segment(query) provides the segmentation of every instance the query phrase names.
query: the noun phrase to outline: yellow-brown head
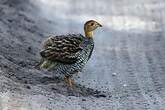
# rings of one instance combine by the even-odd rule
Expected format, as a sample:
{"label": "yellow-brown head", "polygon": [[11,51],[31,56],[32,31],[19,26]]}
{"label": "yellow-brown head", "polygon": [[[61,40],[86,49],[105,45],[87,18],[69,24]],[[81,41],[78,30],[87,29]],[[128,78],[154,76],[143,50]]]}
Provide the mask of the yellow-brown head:
{"label": "yellow-brown head", "polygon": [[93,20],[88,20],[90,21],[87,21],[84,25],[85,36],[88,37],[92,37],[93,36],[93,32],[96,28],[101,27],[103,26],[99,23]]}

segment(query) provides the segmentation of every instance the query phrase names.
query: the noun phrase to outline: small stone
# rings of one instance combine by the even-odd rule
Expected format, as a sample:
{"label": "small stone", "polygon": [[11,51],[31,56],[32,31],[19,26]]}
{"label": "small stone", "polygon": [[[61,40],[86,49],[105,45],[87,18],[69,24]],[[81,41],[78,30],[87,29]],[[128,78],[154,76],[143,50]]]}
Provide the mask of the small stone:
{"label": "small stone", "polygon": [[27,89],[31,89],[31,88],[28,84],[26,87]]}
{"label": "small stone", "polygon": [[29,46],[28,49],[30,52],[32,49],[32,47]]}
{"label": "small stone", "polygon": [[124,87],[127,87],[127,84],[123,84]]}
{"label": "small stone", "polygon": [[82,101],[86,101],[87,100],[83,98]]}
{"label": "small stone", "polygon": [[8,68],[8,66],[6,65],[4,65],[4,68]]}
{"label": "small stone", "polygon": [[97,96],[101,97],[106,97],[106,95],[104,94],[101,94]]}
{"label": "small stone", "polygon": [[10,23],[14,21],[10,19],[8,19],[8,23],[9,21]]}
{"label": "small stone", "polygon": [[54,90],[58,90],[56,88],[53,87],[50,89]]}
{"label": "small stone", "polygon": [[112,73],[112,76],[116,76],[118,74],[116,73]]}
{"label": "small stone", "polygon": [[26,84],[29,82],[26,80],[23,82]]}

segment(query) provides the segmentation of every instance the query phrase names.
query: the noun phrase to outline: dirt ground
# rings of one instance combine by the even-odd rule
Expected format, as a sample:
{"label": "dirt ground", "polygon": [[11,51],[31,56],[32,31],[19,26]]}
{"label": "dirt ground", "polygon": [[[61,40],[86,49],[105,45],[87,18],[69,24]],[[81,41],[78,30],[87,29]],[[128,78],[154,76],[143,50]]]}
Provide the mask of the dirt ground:
{"label": "dirt ground", "polygon": [[[57,16],[59,11],[55,10],[56,14],[51,16],[46,15],[52,13],[45,13],[50,12],[47,8],[38,6],[39,4],[37,0],[36,2],[19,0],[1,0],[0,3],[0,79],[0,110],[165,110],[165,51],[164,22],[162,20],[164,16],[160,16],[158,12],[164,13],[165,3],[164,1],[156,2],[153,0],[144,2],[146,6],[151,5],[153,13],[146,15],[142,10],[138,16],[141,20],[149,23],[141,30],[135,29],[135,26],[131,31],[119,29],[115,23],[109,29],[109,25],[102,21],[105,26],[102,30],[98,30],[95,34],[95,48],[91,60],[80,74],[74,76],[77,85],[72,89],[68,88],[61,78],[53,76],[55,73],[37,69],[35,66],[40,60],[39,52],[41,48],[42,41],[47,38],[47,35],[52,34],[63,34],[69,32],[82,32],[82,27],[83,23],[75,20],[74,18],[66,19],[63,15]],[[79,12],[79,11],[68,13],[69,17],[73,13],[77,16],[86,12],[83,7],[79,7],[79,3],[75,2],[77,9],[81,8],[85,11]],[[104,13],[113,15],[122,14],[122,9],[116,9],[116,12],[112,13],[113,7],[109,13]],[[112,6],[117,7],[123,4],[110,0]],[[131,10],[129,11],[124,11],[124,14],[129,14],[133,16]],[[67,3],[73,4],[74,0],[67,0]],[[108,6],[99,12],[101,15]],[[131,4],[124,4],[122,8],[125,6],[132,6]],[[88,7],[92,13],[98,14]],[[106,3],[106,0],[104,0],[99,3]],[[85,4],[86,0],[81,3],[81,5]],[[143,22],[139,25],[143,27]],[[97,6],[100,4],[96,2]],[[150,11],[147,8],[146,11]]]}

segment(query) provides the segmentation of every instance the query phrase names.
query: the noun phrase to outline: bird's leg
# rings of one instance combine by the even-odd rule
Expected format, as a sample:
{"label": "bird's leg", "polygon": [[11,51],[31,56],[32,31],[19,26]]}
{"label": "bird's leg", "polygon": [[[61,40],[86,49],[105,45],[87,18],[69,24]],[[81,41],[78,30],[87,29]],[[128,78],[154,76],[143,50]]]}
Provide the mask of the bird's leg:
{"label": "bird's leg", "polygon": [[69,87],[73,88],[74,82],[74,80],[70,78],[72,77],[70,76],[66,76],[65,75],[64,80],[67,84]]}
{"label": "bird's leg", "polygon": [[75,83],[74,79],[71,79],[72,86],[73,85],[75,85]]}

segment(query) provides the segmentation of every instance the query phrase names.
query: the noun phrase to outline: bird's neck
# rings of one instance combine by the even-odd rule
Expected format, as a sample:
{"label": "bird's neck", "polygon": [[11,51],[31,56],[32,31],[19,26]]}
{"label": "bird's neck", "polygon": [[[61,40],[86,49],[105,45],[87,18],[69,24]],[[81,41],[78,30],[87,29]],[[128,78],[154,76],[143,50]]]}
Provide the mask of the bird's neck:
{"label": "bird's neck", "polygon": [[94,37],[93,36],[93,31],[85,31],[85,37],[90,38]]}

